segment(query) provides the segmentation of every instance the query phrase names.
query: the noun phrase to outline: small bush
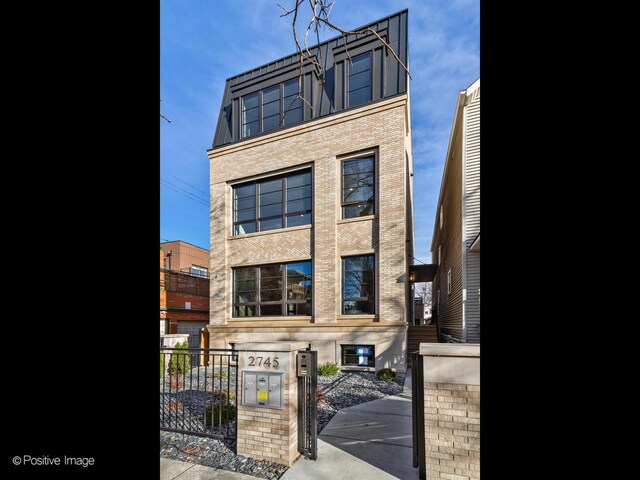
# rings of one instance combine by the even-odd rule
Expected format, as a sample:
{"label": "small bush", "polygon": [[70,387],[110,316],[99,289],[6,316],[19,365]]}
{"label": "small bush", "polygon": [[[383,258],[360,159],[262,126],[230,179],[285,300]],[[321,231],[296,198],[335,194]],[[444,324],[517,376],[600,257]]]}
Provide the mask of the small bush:
{"label": "small bush", "polygon": [[188,342],[184,341],[176,344],[174,348],[178,350],[185,350],[185,352],[172,352],[170,360],[170,368],[172,374],[176,374],[189,371],[190,369],[190,356],[188,350]]}
{"label": "small bush", "polygon": [[323,376],[334,376],[338,374],[339,372],[339,368],[337,364],[333,362],[326,362],[328,363],[320,364],[319,367],[320,375]]}
{"label": "small bush", "polygon": [[227,398],[226,392],[222,392],[222,394],[218,393],[214,394],[214,403],[206,407],[205,412],[205,421],[207,426],[217,426],[220,421],[220,416],[222,416],[222,425],[227,425],[231,420],[235,419],[236,411],[236,405],[227,402]]}
{"label": "small bush", "polygon": [[392,381],[395,378],[396,374],[392,369],[388,368],[379,369],[376,373],[377,378],[383,381],[388,382]]}
{"label": "small bush", "polygon": [[164,356],[165,358],[164,352],[160,352],[160,377],[161,379],[164,375],[166,371],[165,367],[165,363]]}

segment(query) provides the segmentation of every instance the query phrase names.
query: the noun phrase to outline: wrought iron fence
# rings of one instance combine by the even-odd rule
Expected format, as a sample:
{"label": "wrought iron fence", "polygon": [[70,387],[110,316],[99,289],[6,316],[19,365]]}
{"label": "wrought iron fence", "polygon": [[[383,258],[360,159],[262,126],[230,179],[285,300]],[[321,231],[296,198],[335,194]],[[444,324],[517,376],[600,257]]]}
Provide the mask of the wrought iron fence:
{"label": "wrought iron fence", "polygon": [[238,357],[236,350],[160,347],[160,429],[170,431],[211,437],[223,440],[235,440],[236,436],[238,387],[237,383]]}

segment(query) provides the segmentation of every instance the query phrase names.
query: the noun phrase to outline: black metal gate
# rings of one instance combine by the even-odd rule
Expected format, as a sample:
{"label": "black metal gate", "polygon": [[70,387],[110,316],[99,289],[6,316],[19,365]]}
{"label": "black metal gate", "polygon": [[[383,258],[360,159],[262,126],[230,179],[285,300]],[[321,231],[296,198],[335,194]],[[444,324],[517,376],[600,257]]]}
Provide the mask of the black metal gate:
{"label": "black metal gate", "polygon": [[176,349],[169,347],[160,347],[160,430],[211,437],[223,440],[236,440],[238,385],[237,387],[238,356],[235,350],[189,348]]}
{"label": "black metal gate", "polygon": [[304,350],[305,354],[309,355],[309,376],[298,377],[298,451],[304,456],[312,460],[317,460],[317,351]]}
{"label": "black metal gate", "polygon": [[425,441],[425,423],[424,400],[424,381],[423,360],[419,352],[413,352],[411,360],[411,368],[412,410],[413,444],[413,468],[419,468],[419,480],[426,480]]}

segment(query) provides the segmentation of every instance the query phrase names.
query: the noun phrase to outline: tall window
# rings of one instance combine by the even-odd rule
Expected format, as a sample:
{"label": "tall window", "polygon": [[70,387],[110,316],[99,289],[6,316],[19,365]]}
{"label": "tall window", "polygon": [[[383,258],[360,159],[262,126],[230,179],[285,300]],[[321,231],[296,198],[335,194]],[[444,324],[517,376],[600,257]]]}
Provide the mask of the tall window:
{"label": "tall window", "polygon": [[371,53],[366,53],[353,58],[350,63],[347,59],[348,71],[348,101],[349,107],[351,107],[365,103],[371,100]]}
{"label": "tall window", "polygon": [[233,316],[238,317],[311,315],[312,288],[311,261],[270,265],[253,267],[234,268],[233,305]]}
{"label": "tall window", "polygon": [[242,138],[270,131],[282,126],[292,125],[303,120],[302,100],[296,97],[298,93],[298,78],[246,95],[242,97]]}
{"label": "tall window", "polygon": [[359,256],[347,257],[343,259],[343,301],[342,314],[375,314],[375,270],[374,255]]}
{"label": "tall window", "polygon": [[311,170],[306,170],[282,176],[268,178],[260,181],[233,187],[234,207],[234,227],[233,234],[237,235],[303,225],[311,224]]}
{"label": "tall window", "polygon": [[374,215],[374,193],[375,185],[374,156],[346,161],[342,161],[342,217],[344,219],[370,215]]}

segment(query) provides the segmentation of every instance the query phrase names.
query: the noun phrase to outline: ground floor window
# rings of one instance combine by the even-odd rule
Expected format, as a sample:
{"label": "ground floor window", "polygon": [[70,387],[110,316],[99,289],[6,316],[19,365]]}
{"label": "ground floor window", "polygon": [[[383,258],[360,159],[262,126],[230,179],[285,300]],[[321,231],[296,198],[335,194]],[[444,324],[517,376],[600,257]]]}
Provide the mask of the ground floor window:
{"label": "ground floor window", "polygon": [[342,353],[342,366],[348,366],[375,367],[375,345],[341,345]]}

